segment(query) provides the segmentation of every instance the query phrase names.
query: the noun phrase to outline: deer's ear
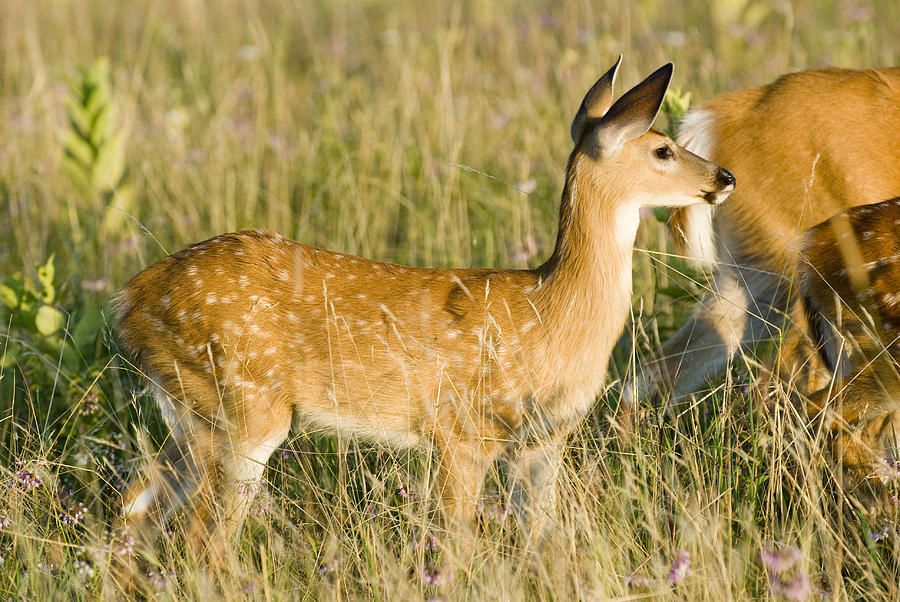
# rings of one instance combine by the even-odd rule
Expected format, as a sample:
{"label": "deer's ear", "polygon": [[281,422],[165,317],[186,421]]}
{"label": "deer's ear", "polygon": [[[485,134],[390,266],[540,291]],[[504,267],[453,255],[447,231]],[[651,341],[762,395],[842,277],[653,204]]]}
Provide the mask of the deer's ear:
{"label": "deer's ear", "polygon": [[604,116],[612,104],[615,77],[622,59],[621,53],[615,64],[593,85],[584,98],[578,111],[571,125],[570,132],[573,142],[577,144],[582,136],[586,122],[591,119],[599,119]]}
{"label": "deer's ear", "polygon": [[607,151],[617,148],[623,144],[644,134],[650,129],[660,109],[673,72],[673,63],[668,63],[661,67],[621,97],[604,115],[598,128],[599,141],[602,148]]}

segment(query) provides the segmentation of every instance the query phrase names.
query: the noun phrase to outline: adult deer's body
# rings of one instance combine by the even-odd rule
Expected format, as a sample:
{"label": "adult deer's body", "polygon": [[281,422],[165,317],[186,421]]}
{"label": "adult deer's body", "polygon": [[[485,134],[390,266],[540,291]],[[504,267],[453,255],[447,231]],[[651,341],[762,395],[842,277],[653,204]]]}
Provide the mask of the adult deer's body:
{"label": "adult deer's body", "polygon": [[[348,434],[399,447],[433,445],[439,457],[437,489],[446,518],[470,521],[488,466],[503,453],[511,460],[512,480],[541,499],[553,487],[562,441],[587,413],[603,386],[608,357],[627,316],[631,284],[631,254],[642,204],[718,203],[734,186],[731,174],[681,148],[651,128],[672,72],[667,64],[612,105],[612,85],[618,63],[589,90],[570,130],[576,145],[568,163],[556,247],[550,259],[535,271],[443,270],[404,267],[316,249],[261,231],[221,235],[163,259],[134,278],[119,295],[119,336],[157,387],[157,396],[174,434],[146,479],[132,488],[123,508],[133,521],[159,521],[205,484],[209,510],[223,505],[226,520],[239,526],[249,502],[234,483],[259,480],[271,452],[285,439],[292,424]],[[201,534],[209,525],[202,513],[194,522]]]}
{"label": "adult deer's body", "polygon": [[896,142],[896,132],[900,131],[900,68],[861,70],[823,69],[787,74],[767,86],[727,93],[687,114],[678,137],[688,149],[730,168],[742,185],[721,207],[692,206],[673,210],[669,225],[683,254],[714,267],[715,277],[711,292],[702,299],[690,320],[662,346],[658,359],[626,386],[625,397],[629,402],[671,392],[677,398],[694,392],[723,373],[731,357],[741,348],[779,334],[788,307],[801,232],[847,207],[900,195],[900,146]]}
{"label": "adult deer's body", "polygon": [[[832,456],[839,466],[846,487],[861,494],[858,499],[881,510],[896,509],[897,504],[889,499],[889,490],[883,487],[886,476],[900,482],[900,383],[897,361],[900,356],[900,197],[879,203],[854,207],[808,230],[803,236],[798,273],[798,303],[794,328],[789,332],[782,358],[782,376],[796,385],[808,400],[806,410],[810,418],[820,416],[831,433]],[[809,356],[818,352],[819,358]]]}

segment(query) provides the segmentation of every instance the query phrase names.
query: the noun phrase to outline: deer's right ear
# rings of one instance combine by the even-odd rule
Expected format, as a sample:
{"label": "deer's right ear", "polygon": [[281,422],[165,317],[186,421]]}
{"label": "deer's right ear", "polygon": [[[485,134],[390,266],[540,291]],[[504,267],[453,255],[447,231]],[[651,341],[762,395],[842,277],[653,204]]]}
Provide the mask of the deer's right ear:
{"label": "deer's right ear", "polygon": [[612,105],[613,95],[613,87],[617,71],[622,59],[621,53],[615,64],[593,85],[584,98],[578,111],[571,125],[570,132],[573,142],[577,144],[582,136],[585,125],[588,120],[602,118]]}

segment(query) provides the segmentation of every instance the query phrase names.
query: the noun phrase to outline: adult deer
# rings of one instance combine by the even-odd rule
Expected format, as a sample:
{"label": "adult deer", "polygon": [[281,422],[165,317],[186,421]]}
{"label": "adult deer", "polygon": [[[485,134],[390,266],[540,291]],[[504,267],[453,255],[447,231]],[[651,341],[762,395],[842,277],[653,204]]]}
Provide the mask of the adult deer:
{"label": "adult deer", "polygon": [[501,455],[509,461],[512,482],[530,495],[533,507],[552,510],[555,480],[565,439],[591,409],[604,384],[609,354],[622,330],[630,302],[632,251],[641,206],[721,202],[735,186],[732,174],[682,148],[652,127],[671,77],[672,64],[665,65],[613,103],[612,86],[621,59],[589,90],[570,128],[575,147],[567,164],[556,249],[537,270],[431,269],[400,266],[310,247],[262,230],[221,235],[168,256],[134,277],[118,295],[118,330],[123,343],[149,378],[173,435],[144,478],[127,491],[123,513],[144,532],[200,492],[204,494],[193,519],[193,532],[203,541],[218,542],[212,517],[223,517],[229,533],[238,530],[251,499],[238,484],[260,481],[268,458],[294,427],[313,426],[398,447],[434,446],[438,459],[436,490],[444,519],[462,526],[472,520],[487,469]]}
{"label": "adult deer", "polygon": [[[795,328],[789,331],[782,355],[781,375],[796,385],[807,400],[806,409],[809,418],[820,417],[829,433],[830,450],[846,488],[860,494],[856,497],[870,509],[897,511],[897,503],[890,500],[889,481],[900,484],[900,380],[897,364],[900,353],[900,197],[879,203],[851,208],[808,230],[803,236],[798,269],[798,296],[801,302],[796,309]],[[810,355],[818,352],[820,362]]]}
{"label": "adult deer", "polygon": [[853,70],[829,68],[786,74],[769,85],[725,94],[685,115],[678,140],[693,152],[729,167],[743,186],[719,208],[698,205],[671,210],[669,225],[680,251],[697,262],[714,268],[714,282],[686,324],[664,344],[655,361],[627,381],[623,395],[627,403],[669,395],[676,399],[700,390],[708,380],[720,377],[737,351],[779,334],[789,303],[801,232],[848,207],[900,195],[900,150],[895,133],[900,130],[900,68]]}

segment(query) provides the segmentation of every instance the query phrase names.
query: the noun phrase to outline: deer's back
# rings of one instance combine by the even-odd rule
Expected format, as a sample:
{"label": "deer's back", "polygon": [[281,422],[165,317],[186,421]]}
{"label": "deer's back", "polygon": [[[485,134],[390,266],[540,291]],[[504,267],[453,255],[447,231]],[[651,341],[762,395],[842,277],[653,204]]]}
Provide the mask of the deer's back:
{"label": "deer's back", "polygon": [[453,423],[457,429],[493,429],[502,437],[520,424],[529,399],[538,394],[548,366],[546,335],[527,296],[537,283],[535,274],[525,271],[423,269],[378,262],[307,246],[266,231],[225,234],[164,258],[133,278],[119,295],[119,334],[125,346],[138,358],[142,367],[168,391],[204,415],[215,416],[221,399],[243,422],[272,407],[294,412],[300,421],[329,428],[344,428],[361,435],[412,445],[439,422]]}
{"label": "deer's back", "polygon": [[714,149],[710,158],[731,169],[740,185],[717,212],[715,227],[720,240],[738,260],[778,271],[794,264],[800,232],[848,207],[900,195],[900,146],[895,141],[900,128],[900,68],[853,70],[829,68],[787,74],[767,86],[725,94],[705,106],[713,115]]}

